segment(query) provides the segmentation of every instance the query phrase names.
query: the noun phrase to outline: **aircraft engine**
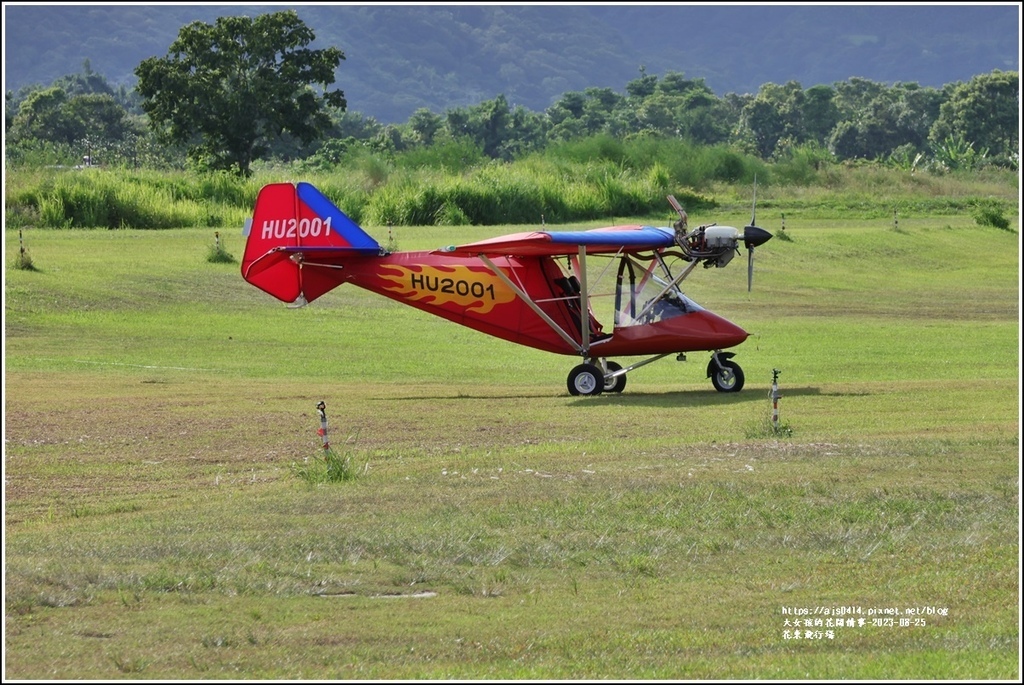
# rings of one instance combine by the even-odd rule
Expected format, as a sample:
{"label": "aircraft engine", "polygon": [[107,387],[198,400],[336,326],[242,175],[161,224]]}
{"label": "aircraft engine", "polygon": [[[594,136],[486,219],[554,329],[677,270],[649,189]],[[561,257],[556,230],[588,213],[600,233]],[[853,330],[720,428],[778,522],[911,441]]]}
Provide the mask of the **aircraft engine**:
{"label": "aircraft engine", "polygon": [[[743,229],[742,236],[738,228],[713,224],[700,226],[693,231],[688,231],[688,216],[672,195],[667,199],[680,216],[680,220],[674,224],[676,244],[680,247],[686,259],[692,262],[701,261],[705,268],[716,267],[725,267],[739,250],[739,241],[742,240],[748,252],[748,292],[751,288],[753,277],[753,258],[754,248],[763,244],[773,237],[771,233],[755,225],[756,209],[752,209],[751,223]],[[755,180],[755,192],[754,207],[756,207],[756,177]]]}
{"label": "aircraft engine", "polygon": [[707,250],[714,255],[704,263],[705,267],[713,266],[717,268],[725,267],[731,261],[737,250],[738,230],[732,227],[724,226],[712,226],[705,229],[704,234],[704,243]]}

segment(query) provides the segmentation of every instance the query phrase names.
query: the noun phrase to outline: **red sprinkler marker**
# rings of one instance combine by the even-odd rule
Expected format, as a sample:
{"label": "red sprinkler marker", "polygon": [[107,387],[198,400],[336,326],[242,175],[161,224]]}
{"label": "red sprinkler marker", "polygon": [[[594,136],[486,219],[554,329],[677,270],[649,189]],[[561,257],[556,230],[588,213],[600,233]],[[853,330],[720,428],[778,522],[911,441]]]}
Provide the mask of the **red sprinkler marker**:
{"label": "red sprinkler marker", "polygon": [[321,425],[317,433],[321,437],[322,443],[322,447],[326,452],[329,448],[329,444],[327,428],[327,420],[325,410],[325,405],[324,401],[320,401],[316,406],[320,417],[320,423]]}
{"label": "red sprinkler marker", "polygon": [[778,383],[778,377],[781,372],[777,369],[773,369],[773,379],[772,383],[771,396],[773,404],[772,421],[775,432],[778,432],[779,428],[779,416],[778,401],[782,395],[779,394]]}

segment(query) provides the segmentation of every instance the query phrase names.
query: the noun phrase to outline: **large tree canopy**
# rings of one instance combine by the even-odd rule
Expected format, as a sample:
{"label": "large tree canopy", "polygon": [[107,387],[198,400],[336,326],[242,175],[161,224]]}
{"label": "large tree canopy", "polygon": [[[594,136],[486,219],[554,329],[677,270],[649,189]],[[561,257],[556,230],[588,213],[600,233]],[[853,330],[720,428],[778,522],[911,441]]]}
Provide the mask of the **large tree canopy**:
{"label": "large tree canopy", "polygon": [[[347,104],[342,90],[326,91],[335,79],[335,71],[345,55],[336,46],[316,51],[307,47],[316,37],[293,10],[248,17],[219,17],[213,25],[196,21],[182,28],[165,58],[147,58],[135,70],[144,111],[148,114],[154,131],[165,141],[186,145],[190,159],[216,169],[233,169],[241,175],[250,175],[250,163],[268,152],[268,143],[287,132],[307,144],[332,125],[327,106],[344,110]],[[322,86],[323,92],[319,95],[312,85]]]}
{"label": "large tree canopy", "polygon": [[111,95],[90,93],[70,96],[60,88],[56,86],[33,92],[21,103],[17,114],[13,118],[9,133],[11,140],[19,142],[31,139],[66,145],[82,144],[86,148],[114,145],[123,138],[129,129],[127,114],[121,105]]}
{"label": "large tree canopy", "polygon": [[986,150],[994,156],[1006,159],[1019,155],[1020,96],[1019,89],[1019,73],[1014,71],[1005,72],[996,70],[989,74],[978,75],[966,83],[952,87],[949,98],[941,104],[939,115],[930,133],[933,144],[939,145],[950,139],[966,140],[979,151]]}

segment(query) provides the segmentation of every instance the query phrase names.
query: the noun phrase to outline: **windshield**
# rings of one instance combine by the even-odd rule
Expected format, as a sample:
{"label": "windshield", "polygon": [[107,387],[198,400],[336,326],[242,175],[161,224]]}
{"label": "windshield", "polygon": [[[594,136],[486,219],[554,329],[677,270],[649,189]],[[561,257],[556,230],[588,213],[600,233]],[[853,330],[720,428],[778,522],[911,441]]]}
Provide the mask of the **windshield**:
{"label": "windshield", "polygon": [[615,323],[616,327],[649,324],[697,311],[703,311],[702,307],[686,296],[677,286],[672,284],[674,277],[666,263],[652,259],[647,265],[629,256],[622,256],[620,264],[616,292]]}

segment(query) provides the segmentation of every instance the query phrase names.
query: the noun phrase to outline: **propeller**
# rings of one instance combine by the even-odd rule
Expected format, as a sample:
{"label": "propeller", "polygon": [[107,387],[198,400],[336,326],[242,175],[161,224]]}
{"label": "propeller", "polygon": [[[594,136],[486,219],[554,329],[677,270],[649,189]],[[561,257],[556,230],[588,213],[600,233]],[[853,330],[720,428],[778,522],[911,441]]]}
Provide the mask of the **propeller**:
{"label": "propeller", "polygon": [[748,292],[752,290],[754,248],[765,243],[773,237],[771,233],[757,226],[756,225],[756,176],[754,182],[754,196],[752,208],[752,217],[749,225],[744,228],[743,236],[743,240],[748,252]]}

